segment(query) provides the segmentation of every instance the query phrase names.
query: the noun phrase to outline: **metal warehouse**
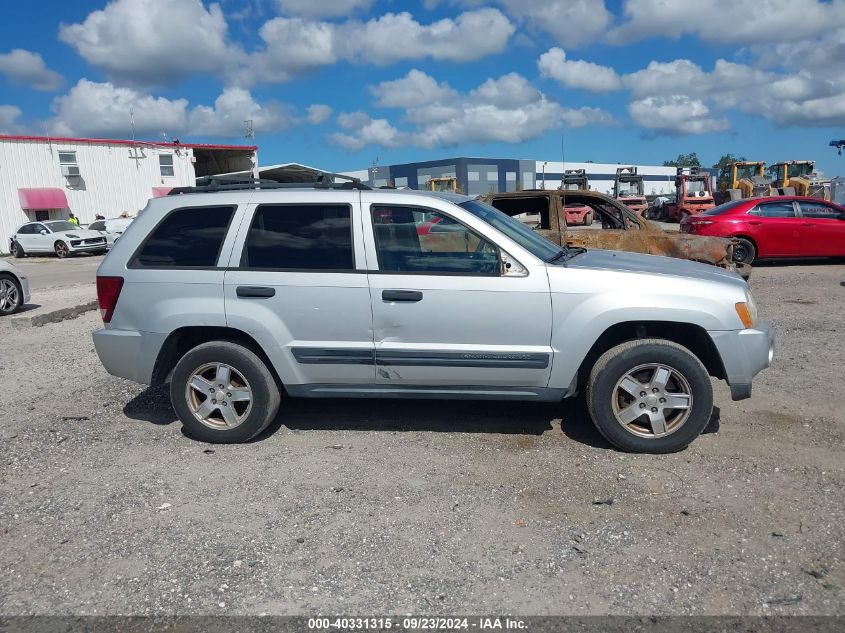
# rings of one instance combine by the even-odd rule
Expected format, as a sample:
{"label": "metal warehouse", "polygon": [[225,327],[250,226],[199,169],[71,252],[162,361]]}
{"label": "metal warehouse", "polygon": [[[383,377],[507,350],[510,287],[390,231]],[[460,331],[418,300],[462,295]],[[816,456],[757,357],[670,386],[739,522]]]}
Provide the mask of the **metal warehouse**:
{"label": "metal warehouse", "polygon": [[[630,165],[583,162],[562,162],[496,158],[480,158],[459,157],[432,161],[373,167],[346,173],[368,182],[372,186],[391,186],[425,189],[427,182],[433,178],[456,178],[459,190],[469,195],[530,189],[555,189],[560,185],[564,170],[584,169],[589,180],[590,189],[604,193],[612,193],[617,168]],[[676,168],[650,165],[634,165],[643,179],[645,195],[674,194]]]}
{"label": "metal warehouse", "polygon": [[194,185],[197,177],[241,170],[252,170],[257,164],[257,148],[253,146],[237,146],[135,141],[127,140],[0,135],[0,252],[7,253],[9,249],[9,238],[21,224],[30,221],[68,218],[70,211],[84,224],[92,222],[97,214],[110,218],[126,213],[133,216],[153,197],[164,195],[173,187]]}

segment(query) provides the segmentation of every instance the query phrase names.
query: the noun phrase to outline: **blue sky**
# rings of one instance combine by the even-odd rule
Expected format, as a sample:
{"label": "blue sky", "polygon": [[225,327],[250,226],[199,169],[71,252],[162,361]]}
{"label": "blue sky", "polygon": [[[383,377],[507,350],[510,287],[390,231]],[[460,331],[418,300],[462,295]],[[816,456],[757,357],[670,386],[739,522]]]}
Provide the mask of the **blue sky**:
{"label": "blue sky", "polygon": [[253,119],[261,163],[301,162],[335,170],[462,155],[560,160],[563,133],[568,161],[655,163],[695,150],[706,165],[728,152],[755,160],[814,159],[827,175],[844,174],[843,161],[828,144],[832,138],[845,138],[845,0],[498,0],[490,3],[477,0],[226,0],[216,3],[195,0],[49,1],[6,4],[0,33],[0,132],[115,137],[131,136],[130,108],[138,139],[176,138],[196,142],[243,143],[243,119]]}

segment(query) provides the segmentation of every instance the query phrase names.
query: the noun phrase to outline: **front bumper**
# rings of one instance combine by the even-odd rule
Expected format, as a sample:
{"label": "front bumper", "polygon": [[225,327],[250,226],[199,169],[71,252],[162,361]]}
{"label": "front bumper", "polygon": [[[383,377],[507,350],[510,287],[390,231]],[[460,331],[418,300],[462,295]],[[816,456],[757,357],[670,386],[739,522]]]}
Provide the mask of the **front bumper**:
{"label": "front bumper", "polygon": [[742,400],[751,397],[753,377],[771,364],[774,353],[774,333],[769,323],[761,322],[754,328],[735,331],[708,331],[720,355],[726,374],[726,379],[730,387],[733,400]]}

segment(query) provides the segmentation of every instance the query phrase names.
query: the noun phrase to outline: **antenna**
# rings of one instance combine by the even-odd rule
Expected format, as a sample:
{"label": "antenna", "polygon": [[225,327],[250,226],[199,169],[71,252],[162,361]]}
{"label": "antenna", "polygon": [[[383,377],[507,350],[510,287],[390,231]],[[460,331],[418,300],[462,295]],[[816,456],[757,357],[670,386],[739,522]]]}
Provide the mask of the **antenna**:
{"label": "antenna", "polygon": [[254,126],[252,118],[244,121],[244,138],[251,139],[255,138]]}
{"label": "antenna", "polygon": [[[561,129],[561,150],[562,164],[561,187],[562,191],[561,206],[561,214],[562,212],[564,223],[566,216],[565,210],[566,198],[566,185],[564,179],[564,175],[566,171],[565,158],[564,127],[562,124]],[[563,239],[563,230],[561,226],[561,219],[559,215],[558,220],[558,228],[562,248],[567,249]]]}
{"label": "antenna", "polygon": [[134,106],[130,106],[129,110],[130,118],[130,124],[132,132],[132,138],[133,144],[135,141],[135,133],[134,110]]}

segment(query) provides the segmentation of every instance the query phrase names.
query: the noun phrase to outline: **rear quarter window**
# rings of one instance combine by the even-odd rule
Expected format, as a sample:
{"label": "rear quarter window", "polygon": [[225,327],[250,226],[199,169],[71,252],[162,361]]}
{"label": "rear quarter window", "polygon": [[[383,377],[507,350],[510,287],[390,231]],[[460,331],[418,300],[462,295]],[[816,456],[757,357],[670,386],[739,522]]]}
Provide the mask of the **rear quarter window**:
{"label": "rear quarter window", "polygon": [[293,204],[289,205],[258,205],[248,233],[241,258],[241,268],[286,270],[350,270],[355,269],[352,236],[351,207],[347,204]]}
{"label": "rear quarter window", "polygon": [[227,231],[235,210],[234,206],[213,206],[176,209],[168,214],[154,229],[141,246],[130,265],[134,268],[160,268],[215,267],[217,262]]}

